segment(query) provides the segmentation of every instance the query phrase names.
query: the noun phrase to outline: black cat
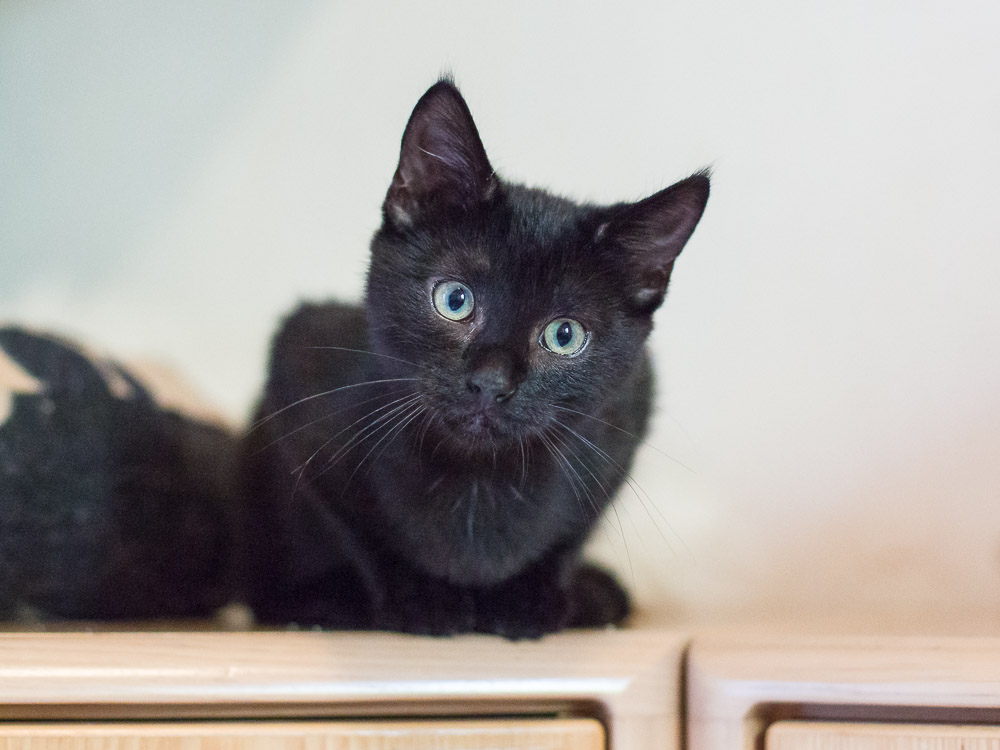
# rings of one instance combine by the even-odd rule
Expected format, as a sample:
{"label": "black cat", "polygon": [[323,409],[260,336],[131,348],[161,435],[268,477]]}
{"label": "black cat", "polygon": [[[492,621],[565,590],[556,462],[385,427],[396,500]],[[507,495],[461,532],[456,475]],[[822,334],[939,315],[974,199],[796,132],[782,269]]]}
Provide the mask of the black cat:
{"label": "black cat", "polygon": [[476,631],[516,638],[535,637],[570,626],[602,626],[623,621],[629,610],[628,595],[609,574],[579,561],[579,549],[622,483],[650,414],[652,375],[644,344],[665,294],[672,266],[703,213],[710,189],[708,175],[701,172],[635,204],[584,205],[499,179],[490,165],[467,106],[453,83],[442,79],[421,97],[403,134],[399,164],[383,206],[383,224],[373,237],[365,305],[305,304],[286,321],[274,340],[268,381],[244,450],[249,545],[245,562],[249,600],[260,621],[442,634]]}

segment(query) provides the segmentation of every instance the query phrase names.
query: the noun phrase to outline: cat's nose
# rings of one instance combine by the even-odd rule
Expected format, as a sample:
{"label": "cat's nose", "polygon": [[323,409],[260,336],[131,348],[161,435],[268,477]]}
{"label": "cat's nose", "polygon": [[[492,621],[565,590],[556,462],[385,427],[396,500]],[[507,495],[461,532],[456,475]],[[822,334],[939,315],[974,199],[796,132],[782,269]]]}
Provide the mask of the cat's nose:
{"label": "cat's nose", "polygon": [[517,385],[509,368],[497,362],[480,367],[470,374],[467,380],[467,386],[470,391],[479,396],[480,403],[484,406],[494,403],[501,403],[512,397],[517,389]]}

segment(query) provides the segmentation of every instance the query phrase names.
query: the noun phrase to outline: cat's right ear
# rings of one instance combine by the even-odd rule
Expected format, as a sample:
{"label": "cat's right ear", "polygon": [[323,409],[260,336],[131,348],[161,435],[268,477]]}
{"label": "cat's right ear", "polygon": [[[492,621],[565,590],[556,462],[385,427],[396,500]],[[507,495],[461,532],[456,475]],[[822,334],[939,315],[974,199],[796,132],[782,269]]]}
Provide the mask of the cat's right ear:
{"label": "cat's right ear", "polygon": [[432,86],[421,98],[412,113],[403,135],[399,163],[383,206],[383,214],[386,221],[402,227],[414,226],[422,219],[448,212],[465,212],[488,200],[495,192],[497,180],[490,165],[469,109],[459,91],[450,80],[444,79]]}
{"label": "cat's right ear", "polygon": [[708,170],[695,174],[637,203],[615,207],[613,218],[598,228],[598,242],[610,243],[616,262],[623,264],[629,277],[628,299],[631,305],[637,312],[650,313],[663,303],[674,262],[684,247],[702,216],[709,196],[710,181]]}

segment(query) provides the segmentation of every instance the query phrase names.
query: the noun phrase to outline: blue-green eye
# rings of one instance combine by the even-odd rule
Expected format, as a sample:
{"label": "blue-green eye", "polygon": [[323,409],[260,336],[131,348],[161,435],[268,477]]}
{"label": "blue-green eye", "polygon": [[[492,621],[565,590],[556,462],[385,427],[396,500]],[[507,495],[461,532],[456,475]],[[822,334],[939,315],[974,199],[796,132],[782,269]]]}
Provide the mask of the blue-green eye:
{"label": "blue-green eye", "polygon": [[589,339],[589,335],[580,323],[572,319],[560,318],[549,323],[543,331],[540,342],[545,348],[554,353],[565,356],[575,356],[583,350]]}
{"label": "blue-green eye", "polygon": [[448,320],[457,321],[465,320],[471,316],[475,305],[473,293],[466,285],[456,281],[442,281],[435,286],[432,295],[433,303],[437,312]]}

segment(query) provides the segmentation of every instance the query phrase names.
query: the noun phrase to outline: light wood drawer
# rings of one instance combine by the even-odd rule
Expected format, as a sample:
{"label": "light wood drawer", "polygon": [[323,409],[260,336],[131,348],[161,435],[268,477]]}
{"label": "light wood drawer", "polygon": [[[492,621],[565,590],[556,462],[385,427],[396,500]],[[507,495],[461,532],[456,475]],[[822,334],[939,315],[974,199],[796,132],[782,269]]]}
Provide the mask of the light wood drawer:
{"label": "light wood drawer", "polygon": [[765,750],[1000,750],[1000,726],[826,722],[782,721],[771,725],[766,732]]}
{"label": "light wood drawer", "polygon": [[14,723],[0,724],[0,750],[482,750],[486,748],[493,750],[602,750],[605,746],[604,728],[598,721],[587,719],[518,719],[511,720],[333,721],[297,722],[259,721],[106,724],[102,723]]}

